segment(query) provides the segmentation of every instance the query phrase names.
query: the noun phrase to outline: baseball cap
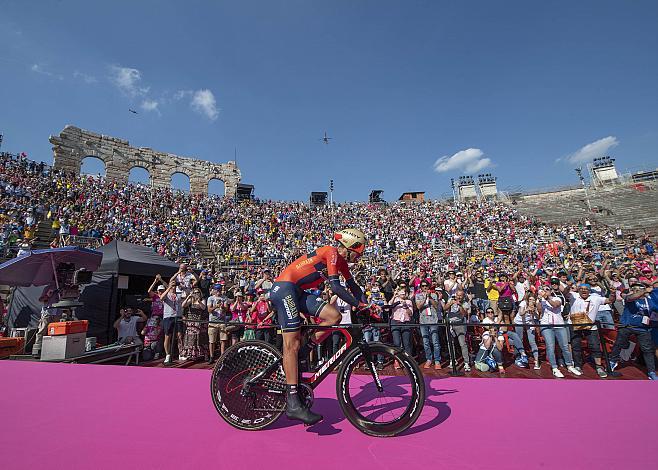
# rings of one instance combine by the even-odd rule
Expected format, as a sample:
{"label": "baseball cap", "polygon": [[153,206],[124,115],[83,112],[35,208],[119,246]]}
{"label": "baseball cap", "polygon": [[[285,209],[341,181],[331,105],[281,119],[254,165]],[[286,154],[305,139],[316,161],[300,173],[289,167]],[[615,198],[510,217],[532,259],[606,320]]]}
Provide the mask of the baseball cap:
{"label": "baseball cap", "polygon": [[165,286],[161,285],[160,284],[157,288],[158,291],[164,291],[166,290]]}

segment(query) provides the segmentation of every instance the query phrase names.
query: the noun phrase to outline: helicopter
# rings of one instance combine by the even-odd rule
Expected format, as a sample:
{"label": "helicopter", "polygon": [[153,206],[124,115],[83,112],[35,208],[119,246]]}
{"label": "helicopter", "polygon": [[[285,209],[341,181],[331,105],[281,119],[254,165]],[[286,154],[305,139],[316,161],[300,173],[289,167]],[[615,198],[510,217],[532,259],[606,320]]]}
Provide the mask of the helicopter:
{"label": "helicopter", "polygon": [[328,137],[326,130],[324,133],[324,137],[323,137],[320,139],[317,140],[321,140],[324,144],[328,145],[330,140],[332,140],[332,138],[330,137]]}

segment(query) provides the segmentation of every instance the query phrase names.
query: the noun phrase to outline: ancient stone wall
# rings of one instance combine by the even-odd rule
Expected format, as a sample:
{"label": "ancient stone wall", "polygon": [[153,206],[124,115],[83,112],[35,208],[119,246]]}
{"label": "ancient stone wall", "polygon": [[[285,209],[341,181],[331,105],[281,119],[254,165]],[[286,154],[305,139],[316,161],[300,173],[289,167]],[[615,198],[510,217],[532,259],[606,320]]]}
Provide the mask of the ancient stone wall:
{"label": "ancient stone wall", "polygon": [[241,174],[234,161],[219,164],[157,151],[144,147],[138,148],[130,146],[127,140],[99,134],[68,125],[58,136],[50,136],[49,140],[53,145],[54,159],[53,168],[80,174],[82,160],[86,157],[96,157],[104,162],[106,169],[106,178],[125,184],[128,180],[130,170],[135,167],[141,167],[148,171],[154,186],[164,188],[171,187],[171,176],[175,173],[184,173],[190,178],[190,192],[195,193],[207,194],[209,182],[213,179],[223,180],[225,187],[225,196],[235,196],[238,183],[240,182]]}

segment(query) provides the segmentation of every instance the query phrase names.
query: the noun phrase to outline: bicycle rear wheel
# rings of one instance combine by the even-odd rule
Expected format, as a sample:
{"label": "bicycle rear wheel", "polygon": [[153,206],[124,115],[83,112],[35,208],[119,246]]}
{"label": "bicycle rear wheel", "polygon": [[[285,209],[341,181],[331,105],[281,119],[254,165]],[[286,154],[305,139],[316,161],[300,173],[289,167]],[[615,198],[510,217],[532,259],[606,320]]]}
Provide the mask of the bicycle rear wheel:
{"label": "bicycle rear wheel", "polygon": [[[385,437],[397,435],[412,426],[421,414],[425,398],[425,390],[423,377],[417,363],[401,350],[381,343],[368,343],[374,362],[383,361],[385,367],[384,371],[376,371],[383,390],[378,390],[377,383],[371,371],[364,369],[366,362],[360,349],[356,348],[344,359],[338,372],[337,387],[337,394],[341,408],[349,421],[363,433],[379,437]],[[402,367],[398,370],[394,369],[394,360]]]}
{"label": "bicycle rear wheel", "polygon": [[[245,430],[256,430],[261,429],[276,421],[285,409],[286,398],[286,382],[279,351],[267,343],[260,341],[243,341],[232,346],[219,358],[213,372],[211,382],[211,394],[216,410],[223,419],[234,427]],[[259,379],[256,383],[244,388],[246,381],[276,362],[280,361],[273,372]]]}

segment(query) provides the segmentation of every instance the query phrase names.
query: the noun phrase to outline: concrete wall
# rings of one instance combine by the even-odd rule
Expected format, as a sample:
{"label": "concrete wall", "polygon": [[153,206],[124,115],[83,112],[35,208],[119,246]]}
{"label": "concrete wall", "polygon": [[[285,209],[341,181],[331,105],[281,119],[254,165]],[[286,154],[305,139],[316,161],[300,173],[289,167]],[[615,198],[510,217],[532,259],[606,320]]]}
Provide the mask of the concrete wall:
{"label": "concrete wall", "polygon": [[68,125],[58,136],[50,136],[49,140],[53,145],[54,159],[53,168],[80,174],[82,159],[90,156],[98,158],[104,162],[106,169],[106,178],[125,184],[128,182],[129,173],[132,168],[139,167],[146,169],[150,173],[154,186],[162,188],[171,187],[171,176],[175,173],[184,173],[190,178],[190,192],[195,193],[207,194],[209,181],[217,178],[225,183],[225,195],[232,197],[236,194],[237,185],[240,181],[241,174],[234,161],[219,164],[157,151],[144,147],[140,148],[132,147],[127,140],[99,134]]}

